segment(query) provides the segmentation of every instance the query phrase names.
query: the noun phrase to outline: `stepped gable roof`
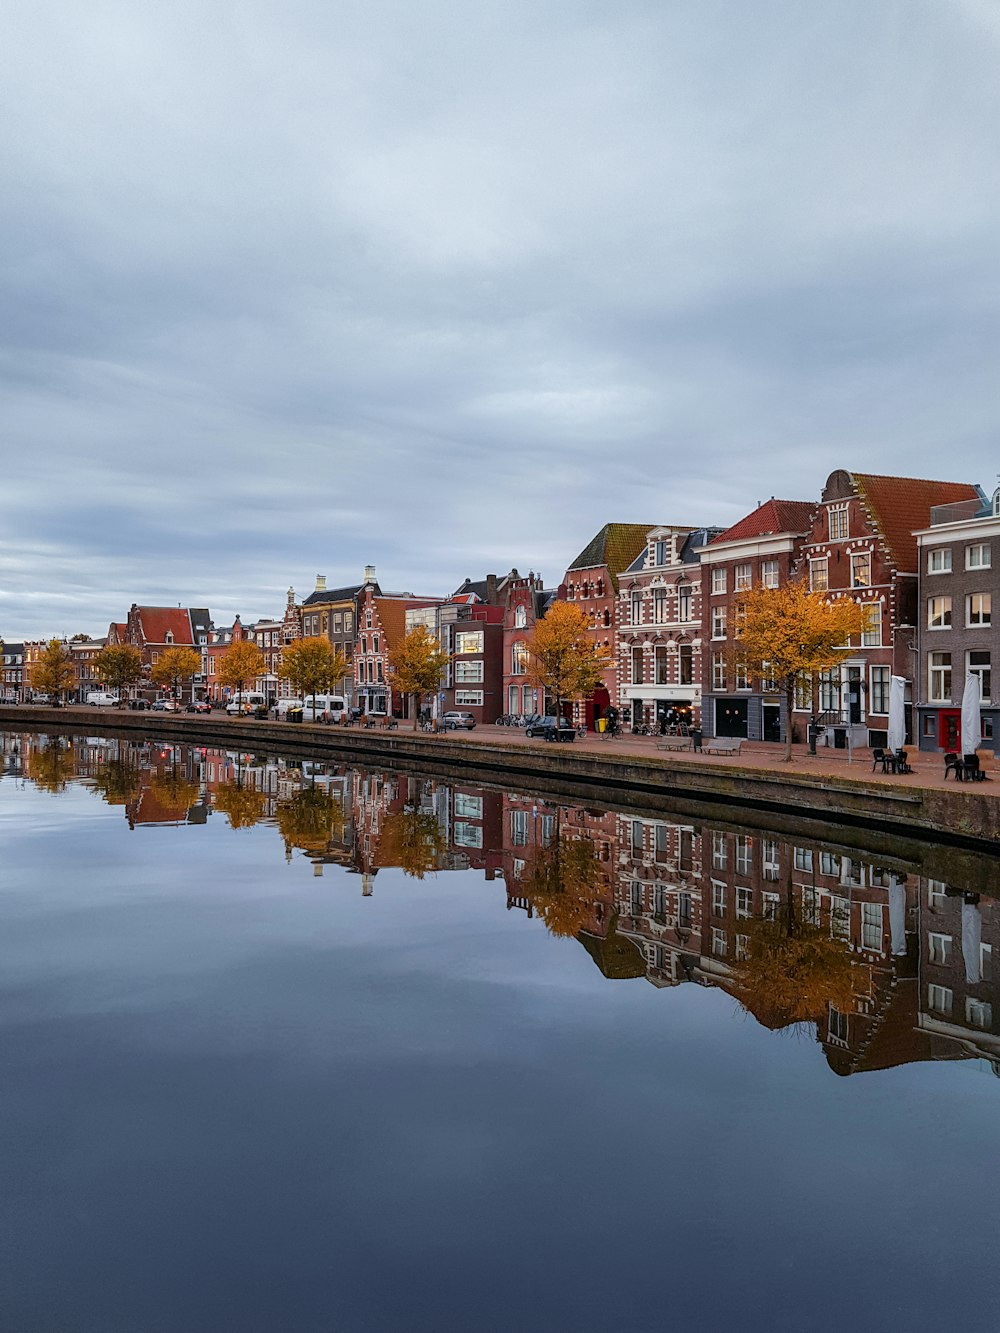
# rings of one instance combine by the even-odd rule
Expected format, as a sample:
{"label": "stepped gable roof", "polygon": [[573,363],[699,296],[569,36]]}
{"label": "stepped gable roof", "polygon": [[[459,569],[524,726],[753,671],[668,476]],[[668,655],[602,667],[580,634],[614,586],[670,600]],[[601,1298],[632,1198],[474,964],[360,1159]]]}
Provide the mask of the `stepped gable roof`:
{"label": "stepped gable roof", "polygon": [[357,596],[366,585],[363,583],[340,588],[315,590],[300,603],[304,607],[314,604],[322,604],[353,599]]}
{"label": "stepped gable roof", "polygon": [[804,533],[808,531],[812,514],[816,507],[814,502],[775,499],[771,498],[733,525],[712,538],[713,544],[776,535],[782,533]]}
{"label": "stepped gable roof", "polygon": [[144,640],[149,643],[161,644],[167,642],[167,632],[172,634],[174,646],[190,646],[194,643],[189,612],[182,608],[150,607],[142,606],[136,608]]}
{"label": "stepped gable roof", "polygon": [[850,473],[851,478],[891,556],[900,571],[913,574],[918,568],[917,542],[913,532],[930,526],[931,507],[980,498],[979,488],[973,484],[870,474]]}
{"label": "stepped gable roof", "polygon": [[640,553],[647,540],[648,533],[657,525],[632,523],[608,523],[596,534],[569,567],[567,571],[601,567],[607,568],[616,588],[618,575],[625,570]]}

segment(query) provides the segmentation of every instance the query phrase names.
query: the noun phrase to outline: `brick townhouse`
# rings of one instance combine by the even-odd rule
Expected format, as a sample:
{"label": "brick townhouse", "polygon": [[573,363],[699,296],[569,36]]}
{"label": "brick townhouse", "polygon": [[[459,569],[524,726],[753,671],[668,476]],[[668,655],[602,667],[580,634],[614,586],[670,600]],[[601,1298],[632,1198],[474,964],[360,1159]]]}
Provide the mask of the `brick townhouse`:
{"label": "brick townhouse", "polygon": [[576,719],[593,728],[600,717],[605,716],[609,707],[619,705],[618,688],[619,654],[617,608],[620,576],[646,547],[648,535],[654,524],[608,523],[600,529],[567,569],[559,595],[579,606],[587,616],[590,640],[606,662],[602,682],[588,700],[577,701],[571,706]]}
{"label": "brick townhouse", "polygon": [[918,674],[914,689],[920,749],[958,752],[961,748],[961,707],[967,673],[976,677],[979,685],[980,729],[984,744],[996,752],[1000,742],[1000,679],[993,676],[993,664],[1000,664],[1000,602],[996,622],[992,616],[992,601],[1000,573],[1000,489],[988,501],[985,496],[932,509],[929,525],[916,533],[919,557]]}
{"label": "brick townhouse", "polygon": [[645,546],[620,577],[615,631],[619,648],[617,697],[634,726],[645,724],[663,730],[668,723],[694,724],[701,718],[703,577],[698,556],[721,529],[660,526],[648,531]]}
{"label": "brick townhouse", "polygon": [[517,569],[512,569],[505,582],[502,654],[503,660],[501,712],[512,715],[545,714],[548,709],[539,689],[528,680],[529,644],[536,625],[559,594],[557,589],[544,589],[542,577],[529,570],[528,576],[520,576]]}
{"label": "brick townhouse", "polygon": [[[143,680],[137,691],[149,698],[154,697],[159,691],[150,678],[152,668],[158,661],[163,652],[172,647],[191,647],[202,654],[204,667],[212,626],[211,618],[207,608],[195,608],[144,606],[132,604],[120,637],[118,624],[114,625],[114,641],[130,644],[138,649],[142,658]],[[184,688],[189,694],[204,683],[203,677],[187,683]],[[111,631],[107,641],[112,642]]]}
{"label": "brick townhouse", "polygon": [[702,693],[701,724],[705,736],[729,736],[778,742],[785,738],[787,724],[785,700],[765,683],[744,671],[733,648],[736,602],[741,592],[757,587],[778,588],[786,584],[797,564],[815,505],[809,502],[771,498],[717,536],[701,550],[701,671]]}
{"label": "brick townhouse", "polygon": [[816,699],[806,684],[795,700],[796,730],[804,739],[807,719],[815,707],[831,724],[827,734],[837,743],[876,746],[886,744],[890,676],[895,674],[913,682],[917,647],[918,559],[916,532],[929,526],[933,507],[979,498],[979,489],[971,484],[837,471],[830,474],[801,547],[799,568],[811,587],[833,598],[852,597],[868,609],[868,624],[845,661],[820,677]]}
{"label": "brick townhouse", "polygon": [[326,576],[317,575],[315,589],[302,601],[302,634],[307,637],[321,636],[327,638],[333,647],[342,651],[351,666],[335,691],[344,697],[349,708],[354,706],[355,677],[353,658],[357,633],[358,607],[369,589],[374,596],[381,596],[381,589],[378,584],[373,566],[369,565],[364,568],[364,579],[359,583],[328,590]]}
{"label": "brick townhouse", "polygon": [[392,690],[389,679],[389,653],[404,640],[407,630],[407,612],[418,609],[428,609],[433,633],[433,614],[442,599],[416,597],[410,594],[394,594],[376,595],[374,583],[366,585],[359,602],[354,652],[355,684],[355,707],[365,714],[411,718],[412,699]]}

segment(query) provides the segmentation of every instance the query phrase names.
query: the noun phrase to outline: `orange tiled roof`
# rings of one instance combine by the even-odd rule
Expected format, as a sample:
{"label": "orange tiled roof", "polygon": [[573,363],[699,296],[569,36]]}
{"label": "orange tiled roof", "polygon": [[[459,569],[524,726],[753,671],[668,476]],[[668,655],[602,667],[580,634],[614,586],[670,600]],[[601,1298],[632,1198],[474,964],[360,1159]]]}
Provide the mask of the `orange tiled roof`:
{"label": "orange tiled roof", "polygon": [[138,617],[145,642],[159,644],[167,642],[167,632],[172,633],[174,645],[185,646],[193,646],[193,638],[188,611],[182,608],[150,607],[137,607]]}
{"label": "orange tiled roof", "polygon": [[931,507],[980,497],[978,489],[973,484],[867,474],[851,473],[852,480],[865,503],[874,525],[882,537],[898,569],[905,573],[915,573],[918,567],[917,543],[913,531],[929,526]]}
{"label": "orange tiled roof", "polygon": [[748,539],[783,533],[806,533],[815,504],[811,502],[771,498],[715,538],[712,544]]}

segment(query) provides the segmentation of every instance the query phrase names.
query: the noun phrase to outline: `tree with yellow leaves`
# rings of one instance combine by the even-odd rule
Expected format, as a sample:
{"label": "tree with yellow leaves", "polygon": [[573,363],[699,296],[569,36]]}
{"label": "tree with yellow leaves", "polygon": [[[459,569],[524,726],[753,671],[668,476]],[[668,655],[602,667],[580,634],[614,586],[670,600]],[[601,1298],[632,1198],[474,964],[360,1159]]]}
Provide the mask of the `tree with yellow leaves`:
{"label": "tree with yellow leaves", "polygon": [[140,680],[142,673],[142,658],[138,647],[126,644],[109,644],[99,651],[93,659],[93,669],[99,681],[122,698],[122,691]]}
{"label": "tree with yellow leaves", "polygon": [[593,843],[588,839],[565,835],[558,830],[549,844],[538,847],[528,859],[519,879],[519,884],[551,934],[564,937],[574,937],[592,923],[595,905],[607,891],[605,871],[597,857]]}
{"label": "tree with yellow leaves", "polygon": [[439,642],[427,628],[421,625],[406,634],[403,640],[388,651],[389,681],[393,689],[404,695],[414,696],[413,729],[416,730],[420,701],[424,695],[436,692],[440,685],[442,675],[449,662],[449,656],[441,647]]}
{"label": "tree with yellow leaves", "polygon": [[350,663],[342,650],[336,647],[326,638],[316,636],[297,639],[283,649],[279,671],[281,677],[290,681],[297,694],[303,698],[313,696],[312,720],[315,720],[315,696],[334,692],[350,669]]}
{"label": "tree with yellow leaves", "polygon": [[265,798],[262,792],[251,786],[245,786],[239,778],[237,781],[220,784],[213,793],[212,802],[214,808],[227,815],[229,827],[235,830],[254,826],[263,817],[265,808]]}
{"label": "tree with yellow leaves", "polygon": [[538,621],[527,641],[529,657],[528,678],[532,683],[557,699],[557,716],[561,715],[563,701],[589,696],[601,682],[607,661],[591,641],[588,633],[590,625],[585,613],[574,603],[557,601],[550,608],[544,618]]}
{"label": "tree with yellow leaves", "polygon": [[386,817],[378,844],[377,861],[380,867],[399,866],[407,876],[422,880],[426,874],[438,870],[446,848],[446,841],[436,815],[412,806],[392,813]]}
{"label": "tree with yellow leaves", "polygon": [[847,597],[829,601],[822,592],[809,590],[803,582],[795,581],[778,588],[757,587],[743,594],[737,604],[735,651],[745,666],[748,676],[773,681],[776,692],[783,694],[786,701],[785,761],[791,760],[792,748],[791,722],[797,678],[830,670],[850,654],[849,639],[861,633],[867,621],[867,613],[861,605]]}
{"label": "tree with yellow leaves", "polygon": [[158,661],[152,665],[151,677],[157,683],[171,686],[172,697],[177,697],[179,684],[184,680],[188,680],[201,671],[202,667],[201,655],[193,648],[182,646],[169,647],[160,654]]}
{"label": "tree with yellow leaves", "polygon": [[57,706],[62,700],[62,696],[77,683],[77,668],[70,649],[57,639],[51,639],[31,669],[30,681],[33,691],[48,695],[53,706]]}
{"label": "tree with yellow leaves", "polygon": [[318,854],[325,852],[335,832],[343,829],[346,818],[340,801],[323,788],[311,783],[289,799],[280,803],[276,813],[278,827],[289,854],[292,847]]}
{"label": "tree with yellow leaves", "polygon": [[237,701],[240,702],[246,685],[265,672],[266,665],[264,655],[254,642],[247,640],[234,642],[225,653],[220,656],[216,678],[222,686],[237,690]]}

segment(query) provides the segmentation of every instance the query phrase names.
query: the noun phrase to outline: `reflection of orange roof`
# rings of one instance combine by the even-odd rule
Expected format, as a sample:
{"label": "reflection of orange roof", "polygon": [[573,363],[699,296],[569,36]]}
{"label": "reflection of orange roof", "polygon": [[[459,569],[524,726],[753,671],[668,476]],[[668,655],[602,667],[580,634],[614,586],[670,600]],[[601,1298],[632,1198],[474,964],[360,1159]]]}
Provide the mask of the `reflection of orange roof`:
{"label": "reflection of orange roof", "polygon": [[815,505],[811,502],[775,499],[771,498],[715,538],[712,544],[755,538],[782,533],[807,533],[809,526],[810,518]]}
{"label": "reflection of orange roof", "polygon": [[876,528],[884,540],[890,554],[900,572],[915,573],[918,567],[917,544],[912,532],[929,526],[931,507],[980,497],[978,489],[972,484],[852,473],[851,477],[869,512]]}
{"label": "reflection of orange roof", "polygon": [[187,646],[193,645],[193,638],[188,611],[182,608],[148,607],[137,607],[137,614],[145,643],[162,644],[167,642],[167,633],[172,634],[174,645]]}

